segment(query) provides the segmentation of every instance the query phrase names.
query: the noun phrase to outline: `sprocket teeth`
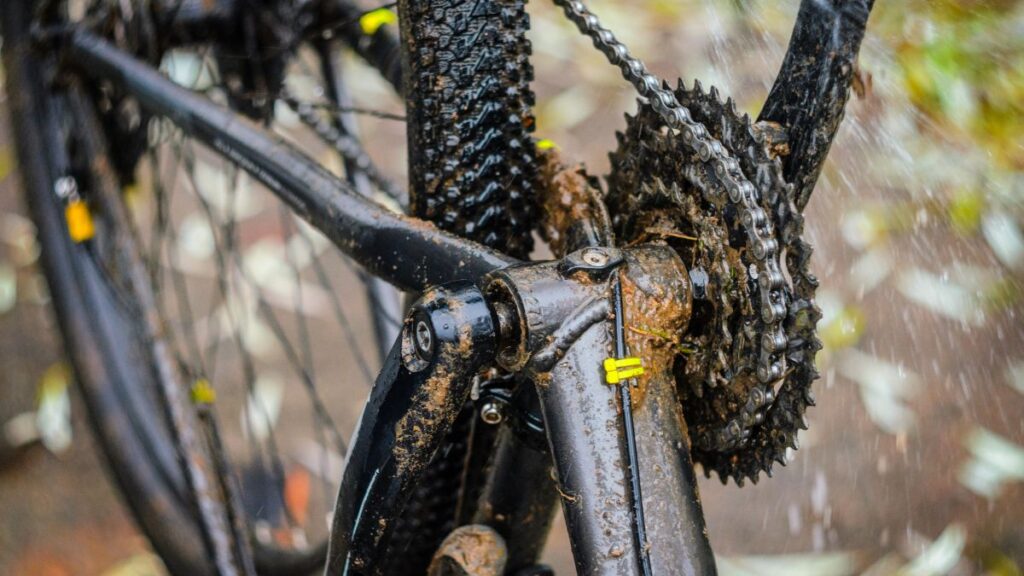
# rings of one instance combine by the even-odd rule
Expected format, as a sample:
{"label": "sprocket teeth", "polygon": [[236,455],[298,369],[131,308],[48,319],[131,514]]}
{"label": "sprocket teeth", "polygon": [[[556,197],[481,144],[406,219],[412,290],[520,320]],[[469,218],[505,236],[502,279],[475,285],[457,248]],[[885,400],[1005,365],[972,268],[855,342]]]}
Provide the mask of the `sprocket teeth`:
{"label": "sprocket teeth", "polygon": [[[677,80],[676,95],[681,105],[732,153],[737,165],[758,191],[756,200],[768,215],[769,230],[788,254],[785,290],[790,290],[783,328],[791,344],[782,354],[796,368],[773,402],[758,410],[755,418],[743,410],[752,391],[725,386],[738,368],[749,369],[754,365],[738,359],[747,352],[732,347],[762,340],[741,325],[734,335],[728,322],[718,326],[710,319],[712,340],[702,342],[699,331],[686,337],[698,351],[692,357],[703,367],[686,380],[680,380],[679,388],[692,441],[692,458],[709,478],[713,470],[724,484],[732,477],[740,486],[748,479],[755,483],[762,470],[770,477],[775,462],[786,467],[790,452],[798,444],[796,432],[807,427],[803,412],[814,400],[806,393],[813,376],[813,361],[817,340],[814,336],[814,311],[803,303],[812,302],[815,283],[806,268],[811,249],[800,239],[804,220],[795,207],[795,188],[782,177],[782,162],[767,149],[767,135],[748,114],[739,115],[734,98],[726,98],[718,89],[695,80],[691,91],[686,90],[687,81]],[[657,129],[664,125],[649,103],[642,102],[635,116],[626,115],[627,129],[619,137],[619,150],[612,157],[613,172],[609,179],[609,207],[616,212],[616,233],[627,242],[643,230],[629,227],[643,223],[636,216],[674,204],[680,208],[671,212],[687,226],[707,226],[702,232],[691,232],[703,239],[716,239],[719,246],[736,246],[730,238],[730,225],[720,212],[722,205],[712,204],[706,189],[693,182],[702,174],[682,139]],[[707,300],[718,317],[729,318],[746,313],[740,295],[729,295],[723,284],[711,280],[707,289],[718,292]],[[724,253],[706,252],[701,265],[713,279],[730,273],[731,264]],[[733,408],[717,414],[712,407],[724,394]],[[730,435],[721,434],[728,422],[743,422]],[[650,186],[656,176],[660,186]]]}
{"label": "sprocket teeth", "polygon": [[804,392],[804,400],[808,406],[816,406],[816,399],[813,392],[809,387]]}

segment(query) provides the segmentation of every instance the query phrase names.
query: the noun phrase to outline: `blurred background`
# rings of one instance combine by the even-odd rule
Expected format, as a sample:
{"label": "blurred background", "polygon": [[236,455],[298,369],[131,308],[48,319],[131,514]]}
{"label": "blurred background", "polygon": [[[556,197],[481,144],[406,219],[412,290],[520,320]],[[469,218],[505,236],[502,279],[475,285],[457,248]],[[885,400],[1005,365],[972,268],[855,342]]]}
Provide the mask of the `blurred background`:
{"label": "blurred background", "polygon": [[[875,7],[862,50],[856,92],[806,216],[825,317],[819,326],[825,343],[810,424],[788,466],[757,485],[740,488],[705,479],[700,485],[711,538],[723,575],[972,574],[1015,575],[1024,567],[1024,320],[1024,52],[1024,0],[880,0]],[[16,162],[4,108],[0,125],[0,465],[0,575],[164,574],[108,480],[61,351],[44,281],[36,267],[38,249],[20,197]],[[742,109],[756,114],[780,64],[798,5],[797,0],[589,0],[590,7],[663,79],[698,79],[735,98]],[[546,3],[531,4],[538,137],[553,140],[566,158],[584,162],[592,174],[605,174],[623,113],[635,111],[635,97],[613,68]],[[370,154],[400,182],[405,180],[402,124],[360,118]],[[356,103],[401,113],[401,104],[379,80],[356,63],[350,81]],[[573,573],[563,528],[557,526],[547,556],[561,574]]]}

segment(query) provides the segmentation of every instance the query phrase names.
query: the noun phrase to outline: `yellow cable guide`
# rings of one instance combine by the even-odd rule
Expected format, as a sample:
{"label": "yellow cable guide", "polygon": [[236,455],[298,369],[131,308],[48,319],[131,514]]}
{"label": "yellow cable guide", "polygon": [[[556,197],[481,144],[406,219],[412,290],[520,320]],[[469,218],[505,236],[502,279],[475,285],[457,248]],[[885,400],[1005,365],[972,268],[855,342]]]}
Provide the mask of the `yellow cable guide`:
{"label": "yellow cable guide", "polygon": [[544,138],[546,139],[541,139],[536,142],[536,148],[540,150],[544,150],[557,149],[558,145],[552,140]]}
{"label": "yellow cable guide", "polygon": [[606,374],[606,382],[609,384],[618,384],[623,381],[642,375],[644,371],[642,364],[641,358],[633,356],[619,359],[613,358],[606,358],[603,364]]}
{"label": "yellow cable guide", "polygon": [[216,392],[209,382],[209,381],[202,377],[194,382],[191,389],[191,398],[194,404],[213,404],[216,400]]}
{"label": "yellow cable guide", "polygon": [[373,35],[382,26],[386,24],[395,24],[397,21],[397,15],[391,10],[387,8],[380,8],[363,14],[360,18],[359,21],[363,33],[367,35]]}
{"label": "yellow cable guide", "polygon": [[93,221],[92,216],[86,203],[79,199],[68,201],[65,207],[65,216],[70,238],[76,243],[80,243],[91,239],[95,234],[95,227]]}

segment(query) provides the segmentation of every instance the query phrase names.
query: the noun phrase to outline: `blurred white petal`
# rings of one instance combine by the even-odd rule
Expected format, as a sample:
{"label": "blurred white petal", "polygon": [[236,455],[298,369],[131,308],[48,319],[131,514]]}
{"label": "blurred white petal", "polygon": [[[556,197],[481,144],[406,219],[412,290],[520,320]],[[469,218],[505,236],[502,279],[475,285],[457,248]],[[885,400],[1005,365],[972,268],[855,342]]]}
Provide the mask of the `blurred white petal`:
{"label": "blurred white petal", "polygon": [[161,68],[171,80],[178,84],[191,89],[202,90],[212,87],[214,82],[208,66],[204,66],[203,58],[195,52],[190,50],[170,50],[162,57]]}
{"label": "blurred white petal", "polygon": [[256,242],[246,249],[242,257],[243,265],[246,276],[258,285],[265,285],[273,279],[279,277],[292,274],[290,267],[286,259],[284,247],[278,239],[263,238]]}
{"label": "blurred white petal", "polygon": [[791,554],[772,556],[752,556],[717,558],[719,576],[772,576],[784,574],[788,576],[845,576],[857,573],[857,556],[852,552],[830,552],[817,554]]}
{"label": "blurred white petal", "polygon": [[101,576],[162,576],[168,573],[160,558],[156,555],[151,553],[141,553],[133,556],[119,563],[103,572]]}
{"label": "blurred white petal", "polygon": [[1007,483],[1024,481],[1024,448],[983,428],[977,427],[969,434],[964,443],[972,457],[961,468],[958,475],[960,482],[978,495],[991,499],[996,498]]}
{"label": "blurred white petal", "polygon": [[61,453],[70,447],[72,440],[71,413],[70,399],[68,389],[70,373],[66,365],[59,363],[53,365],[46,370],[39,384],[39,398],[36,416],[36,426],[44,446],[53,453]]}
{"label": "blurred white petal", "polygon": [[867,293],[872,291],[888,277],[892,270],[892,259],[890,250],[882,248],[876,248],[866,252],[852,265],[850,272],[850,279],[852,286],[858,293],[859,297],[863,297]]}
{"label": "blurred white petal", "polygon": [[1011,387],[1024,394],[1024,361],[1018,360],[1012,364],[1007,370],[1006,377]]}
{"label": "blurred white petal", "polygon": [[213,256],[216,246],[214,235],[205,216],[197,212],[193,212],[184,218],[178,228],[177,240],[181,254],[195,260],[203,261],[208,260]]}
{"label": "blurred white petal", "polygon": [[908,430],[914,425],[915,415],[907,404],[920,387],[919,378],[900,365],[896,365],[852,348],[842,351],[838,364],[839,373],[860,385],[861,398],[872,421],[883,430],[891,434],[897,434]]}
{"label": "blurred white petal", "polygon": [[32,264],[37,260],[40,253],[40,246],[36,239],[36,229],[31,220],[20,215],[12,213],[7,213],[0,216],[0,238],[15,249],[12,252],[12,259],[16,266],[27,266]]}
{"label": "blurred white petal", "polygon": [[538,125],[546,132],[571,129],[591,116],[597,107],[593,91],[587,85],[578,85],[569,88],[547,101],[540,103],[536,111]]}
{"label": "blurred white petal", "polygon": [[938,538],[920,554],[901,570],[900,574],[907,576],[943,576],[949,573],[959,562],[965,546],[967,537],[967,531],[960,524],[952,524],[946,528]]}
{"label": "blurred white petal", "polygon": [[982,231],[986,240],[1001,263],[1013,270],[1024,270],[1024,236],[1017,222],[1008,214],[1004,212],[990,212],[982,219]]}
{"label": "blurred white petal", "polygon": [[35,412],[24,412],[11,418],[3,424],[3,442],[8,446],[16,448],[22,447],[41,439],[37,425],[37,416]]}
{"label": "blurred white petal", "polygon": [[906,298],[936,313],[957,321],[977,325],[983,324],[985,319],[984,310],[976,293],[968,288],[949,279],[934,275],[919,268],[911,268],[897,276],[897,287]]}
{"label": "blurred white petal", "polygon": [[262,375],[254,382],[252,392],[248,395],[248,399],[241,415],[240,414],[243,430],[247,430],[253,439],[261,442],[266,440],[276,425],[280,414],[283,397],[284,387],[281,381],[272,375]]}
{"label": "blurred white petal", "polygon": [[308,74],[300,73],[290,73],[286,79],[288,90],[292,96],[301,101],[320,101],[324,96],[324,91],[321,82],[317,79]]}
{"label": "blurred white petal", "polygon": [[239,221],[244,220],[259,213],[263,208],[262,195],[257,194],[253,188],[251,178],[245,172],[239,172],[232,181],[225,169],[225,164],[211,162],[198,157],[195,162],[195,180],[197,191],[212,208],[215,219],[233,217]]}
{"label": "blurred white petal", "polygon": [[301,125],[301,120],[288,104],[281,100],[275,101],[274,110],[274,118],[277,124],[281,125],[287,128],[295,128]]}
{"label": "blurred white petal", "polygon": [[0,315],[4,314],[14,309],[17,302],[17,272],[13,266],[0,262]]}
{"label": "blurred white petal", "polygon": [[878,241],[886,234],[885,224],[876,213],[865,210],[854,210],[843,215],[841,221],[841,230],[844,238],[850,246],[859,249],[864,249]]}

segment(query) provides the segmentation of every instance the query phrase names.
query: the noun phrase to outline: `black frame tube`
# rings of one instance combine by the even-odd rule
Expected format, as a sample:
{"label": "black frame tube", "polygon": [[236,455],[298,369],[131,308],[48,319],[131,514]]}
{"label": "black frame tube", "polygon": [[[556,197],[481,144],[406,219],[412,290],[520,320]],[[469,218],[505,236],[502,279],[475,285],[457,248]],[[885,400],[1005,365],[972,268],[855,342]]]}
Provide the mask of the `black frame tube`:
{"label": "black frame tube", "polygon": [[[392,348],[368,399],[347,458],[332,525],[326,574],[378,574],[397,518],[411,495],[420,476],[441,445],[470,395],[474,376],[479,367],[492,361],[497,345],[494,319],[482,293],[472,284],[463,283],[429,290],[411,309],[402,332]],[[428,353],[421,350],[419,332],[427,330]]]}
{"label": "black frame tube", "polygon": [[797,186],[797,205],[802,211],[810,198],[844,114],[853,76],[856,72],[857,58],[874,0],[803,0],[794,27],[785,59],[758,119],[777,123],[786,129],[790,151],[783,159],[783,173],[786,180]]}
{"label": "black frame tube", "polygon": [[78,29],[70,34],[67,53],[69,62],[84,74],[95,79],[109,81],[138,99],[142,106],[157,115],[165,116],[183,130],[239,166],[265,185],[297,214],[327,236],[334,244],[373,274],[406,291],[419,292],[430,286],[461,280],[475,281],[492,271],[519,263],[517,259],[440,230],[430,223],[396,214],[361,196],[347,184],[293,146],[252,122],[169,80],[147,64],[131,56],[89,31]]}

